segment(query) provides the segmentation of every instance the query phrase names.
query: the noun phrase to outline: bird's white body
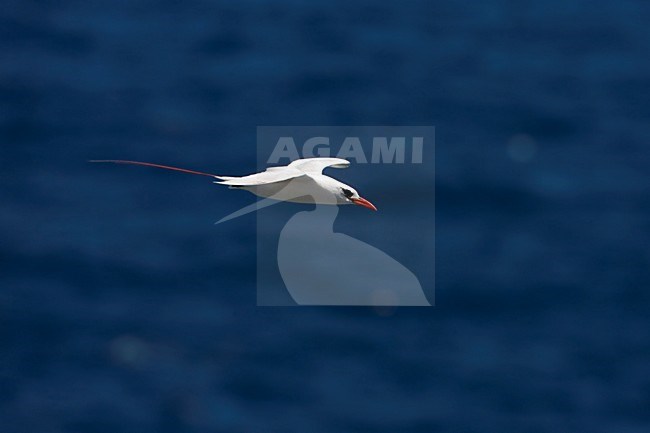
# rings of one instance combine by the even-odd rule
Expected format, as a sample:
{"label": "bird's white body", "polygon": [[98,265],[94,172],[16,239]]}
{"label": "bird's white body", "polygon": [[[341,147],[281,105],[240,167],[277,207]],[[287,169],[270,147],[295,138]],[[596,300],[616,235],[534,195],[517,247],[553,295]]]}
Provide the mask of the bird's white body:
{"label": "bird's white body", "polygon": [[360,197],[354,188],[322,173],[325,168],[347,168],[350,164],[348,160],[337,158],[309,158],[292,161],[288,166],[270,167],[265,171],[241,177],[223,176],[215,176],[221,180],[214,183],[227,185],[233,188],[244,189],[258,196],[283,201],[332,205],[357,204],[376,210],[368,201]]}
{"label": "bird's white body", "polygon": [[321,174],[326,167],[344,168],[350,165],[347,160],[335,158],[310,158],[296,160],[285,166],[271,167],[262,172],[240,177],[220,176],[221,181],[215,182],[225,185],[246,190],[261,197],[293,202],[304,203],[337,204],[334,198],[337,187],[350,187],[328,176]]}
{"label": "bird's white body", "polygon": [[329,182],[334,179],[324,175],[308,175],[306,176],[278,182],[249,186],[233,187],[246,190],[260,197],[269,198],[281,201],[300,203],[333,204],[348,204],[343,202],[339,203],[336,200],[335,195],[330,193]]}

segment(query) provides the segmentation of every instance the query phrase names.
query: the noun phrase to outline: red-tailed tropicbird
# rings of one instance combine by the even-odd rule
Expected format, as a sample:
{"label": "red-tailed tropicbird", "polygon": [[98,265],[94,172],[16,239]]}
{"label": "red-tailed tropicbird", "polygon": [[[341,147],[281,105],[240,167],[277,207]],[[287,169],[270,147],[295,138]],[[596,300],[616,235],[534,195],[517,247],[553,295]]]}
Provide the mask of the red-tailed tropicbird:
{"label": "red-tailed tropicbird", "polygon": [[351,164],[346,159],[321,157],[300,159],[295,160],[286,166],[269,167],[265,171],[240,177],[218,175],[175,167],[145,162],[122,160],[94,160],[90,162],[101,162],[147,166],[212,177],[218,179],[215,183],[249,191],[258,196],[275,200],[302,203],[337,205],[354,204],[376,211],[377,209],[371,202],[361,197],[354,188],[322,173],[325,168],[346,168]]}

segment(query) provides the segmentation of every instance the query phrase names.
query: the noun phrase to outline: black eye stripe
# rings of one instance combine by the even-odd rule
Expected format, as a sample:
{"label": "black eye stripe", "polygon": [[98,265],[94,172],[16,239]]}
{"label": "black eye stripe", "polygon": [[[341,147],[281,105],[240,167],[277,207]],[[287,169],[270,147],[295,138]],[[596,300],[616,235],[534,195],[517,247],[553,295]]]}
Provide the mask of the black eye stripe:
{"label": "black eye stripe", "polygon": [[349,198],[353,196],[353,192],[351,190],[344,188],[342,188],[342,190],[344,194],[347,198]]}

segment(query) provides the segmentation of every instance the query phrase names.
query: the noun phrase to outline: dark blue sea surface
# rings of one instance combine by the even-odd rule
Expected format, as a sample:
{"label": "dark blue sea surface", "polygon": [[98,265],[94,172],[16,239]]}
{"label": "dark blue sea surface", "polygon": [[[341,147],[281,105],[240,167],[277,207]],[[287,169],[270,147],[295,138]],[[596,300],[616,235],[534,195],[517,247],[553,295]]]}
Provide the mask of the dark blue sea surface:
{"label": "dark blue sea surface", "polygon": [[[172,432],[650,432],[650,182],[650,2],[601,0],[381,2],[367,1],[60,1],[4,0],[0,9],[0,425],[1,433]],[[418,197],[418,212],[435,214],[436,238],[415,259],[436,261],[435,308],[377,310],[370,308],[256,308],[254,214],[215,227],[214,221],[253,201],[249,194],[219,188],[205,179],[149,169],[87,164],[87,159],[137,159],[230,174],[255,172],[257,125],[434,125],[436,129],[436,197]],[[399,228],[383,220],[380,211],[362,225],[365,241]],[[408,198],[416,197],[417,186],[408,177],[385,179]],[[396,255],[407,260],[413,253],[405,244]],[[380,199],[381,181],[369,186]]]}

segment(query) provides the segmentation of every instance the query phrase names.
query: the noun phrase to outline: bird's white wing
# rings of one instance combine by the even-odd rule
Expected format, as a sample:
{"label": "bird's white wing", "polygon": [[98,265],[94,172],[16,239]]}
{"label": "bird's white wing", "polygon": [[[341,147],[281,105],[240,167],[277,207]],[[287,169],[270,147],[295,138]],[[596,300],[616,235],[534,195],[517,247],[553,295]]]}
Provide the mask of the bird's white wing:
{"label": "bird's white wing", "polygon": [[218,177],[223,180],[216,183],[232,186],[249,186],[262,185],[285,181],[291,179],[311,174],[321,174],[324,169],[328,167],[339,168],[345,168],[349,166],[350,162],[344,159],[336,158],[307,158],[293,161],[288,166],[274,167],[269,167],[266,171],[241,177],[222,176]]}
{"label": "bird's white wing", "polygon": [[215,182],[215,183],[232,186],[249,186],[262,185],[280,182],[307,175],[306,173],[289,166],[284,166],[282,167],[269,167],[266,171],[241,177],[221,176],[222,181]]}
{"label": "bird's white wing", "polygon": [[286,167],[296,169],[307,174],[321,174],[324,169],[328,167],[337,168],[347,168],[350,164],[350,162],[344,159],[338,158],[331,158],[324,157],[320,158],[310,158],[300,159],[293,161]]}

